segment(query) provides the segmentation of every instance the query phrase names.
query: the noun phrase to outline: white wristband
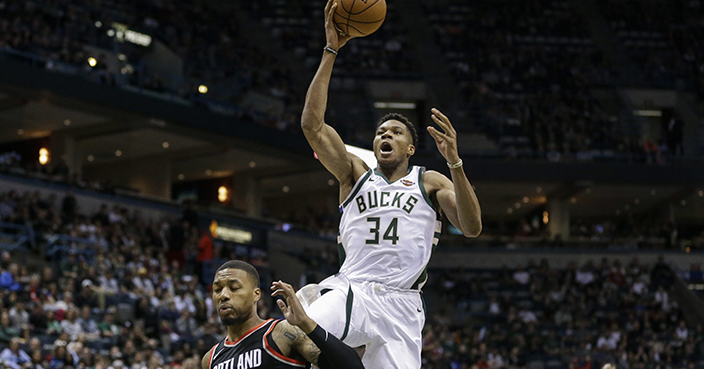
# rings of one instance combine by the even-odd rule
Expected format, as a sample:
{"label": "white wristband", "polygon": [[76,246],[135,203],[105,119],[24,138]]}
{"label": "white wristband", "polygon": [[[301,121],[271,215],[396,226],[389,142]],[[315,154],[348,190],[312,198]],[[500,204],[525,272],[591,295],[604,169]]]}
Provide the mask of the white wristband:
{"label": "white wristband", "polygon": [[453,169],[460,167],[463,165],[463,162],[461,158],[457,163],[453,164],[447,163],[448,168]]}

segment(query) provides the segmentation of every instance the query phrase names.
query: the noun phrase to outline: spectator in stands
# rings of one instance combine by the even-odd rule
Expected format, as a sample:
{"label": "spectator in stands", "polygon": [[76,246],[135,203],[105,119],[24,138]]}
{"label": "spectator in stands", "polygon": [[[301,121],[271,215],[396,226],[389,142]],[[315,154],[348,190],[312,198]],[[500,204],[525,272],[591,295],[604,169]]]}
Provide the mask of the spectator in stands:
{"label": "spectator in stands", "polygon": [[32,351],[31,358],[32,360],[31,365],[29,369],[47,369],[48,367],[48,363],[47,363],[43,354],[41,350],[37,349]]}
{"label": "spectator in stands", "polygon": [[57,336],[61,334],[63,330],[61,323],[56,319],[54,310],[46,310],[46,320],[47,324],[46,335],[52,335]]}
{"label": "spectator in stands", "polygon": [[67,345],[65,341],[55,343],[55,346],[50,358],[49,369],[61,369],[65,367],[73,367],[74,363],[75,363],[73,355],[68,351],[66,345]]}
{"label": "spectator in stands", "polygon": [[91,309],[89,305],[84,305],[81,309],[80,317],[77,320],[77,322],[81,327],[82,332],[85,333],[86,340],[90,341],[97,340],[100,336],[100,331],[98,325],[95,321],[91,316]]}
{"label": "spectator in stands", "polygon": [[120,331],[119,327],[114,323],[115,308],[110,307],[106,312],[104,316],[104,320],[97,325],[100,331],[101,337],[114,337],[119,335]]}
{"label": "spectator in stands", "polygon": [[72,223],[76,216],[78,208],[77,200],[72,190],[67,190],[66,194],[62,203],[62,212],[64,219],[64,223]]}
{"label": "spectator in stands", "polygon": [[5,343],[5,344],[9,343],[14,338],[19,336],[19,330],[13,327],[10,320],[8,311],[2,311],[0,314],[0,343]]}
{"label": "spectator in stands", "polygon": [[41,302],[36,302],[32,308],[32,312],[29,316],[29,325],[32,331],[37,331],[44,332],[47,327],[47,323],[45,314]]}
{"label": "spectator in stands", "polygon": [[0,272],[0,289],[6,289],[12,291],[17,291],[21,289],[21,286],[17,279],[19,275],[19,266],[15,263],[11,263],[6,271]]}
{"label": "spectator in stands", "polygon": [[513,278],[518,284],[523,285],[528,285],[530,282],[531,276],[528,270],[526,269],[522,269],[524,270],[519,270],[514,273]]}
{"label": "spectator in stands", "polygon": [[201,284],[207,284],[203,278],[203,263],[213,261],[213,241],[211,236],[207,230],[203,230],[201,233],[200,239],[198,243],[198,251],[195,268],[195,276],[197,277]]}
{"label": "spectator in stands", "polygon": [[115,295],[119,293],[119,285],[117,280],[114,276],[112,270],[108,269],[103,275],[99,276],[100,287],[105,295],[111,296]]}
{"label": "spectator in stands", "polygon": [[595,276],[594,274],[587,265],[585,265],[579,270],[575,272],[575,279],[579,284],[583,285],[587,285],[593,283],[595,280]]}
{"label": "spectator in stands", "polygon": [[69,309],[66,313],[66,315],[61,322],[62,331],[68,334],[71,340],[76,340],[79,335],[83,333],[83,330],[80,324],[77,320],[77,312],[73,309]]}
{"label": "spectator in stands", "polygon": [[178,261],[178,270],[181,270],[185,264],[185,245],[189,235],[190,226],[188,222],[184,220],[176,223],[170,227],[170,231],[168,243],[168,259],[170,263],[174,261]]}
{"label": "spectator in stands", "polygon": [[32,360],[31,358],[24,350],[20,349],[20,338],[13,338],[10,342],[9,347],[4,349],[0,354],[0,360],[7,366],[13,369],[30,368]]}
{"label": "spectator in stands", "polygon": [[176,331],[182,338],[186,339],[190,339],[198,333],[198,327],[195,320],[191,315],[191,313],[187,310],[183,310],[180,317],[175,322]]}
{"label": "spectator in stands", "polygon": [[658,288],[657,292],[655,294],[655,302],[660,304],[662,309],[665,311],[669,311],[671,307],[669,300],[669,297],[668,292],[664,290],[664,286],[660,285]]}
{"label": "spectator in stands", "polygon": [[25,306],[23,301],[17,301],[14,307],[10,308],[9,317],[11,321],[14,328],[20,330],[29,327],[29,313],[25,310]]}

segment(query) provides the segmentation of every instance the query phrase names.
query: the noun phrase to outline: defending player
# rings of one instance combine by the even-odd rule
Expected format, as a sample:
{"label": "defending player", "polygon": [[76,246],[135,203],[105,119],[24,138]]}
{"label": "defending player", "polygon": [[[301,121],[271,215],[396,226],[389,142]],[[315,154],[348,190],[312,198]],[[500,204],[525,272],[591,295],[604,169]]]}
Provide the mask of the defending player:
{"label": "defending player", "polygon": [[323,369],[364,369],[358,354],[354,350],[326,332],[306,315],[291,286],[280,281],[272,283],[273,296],[282,295],[286,301],[278,300],[278,304],[287,320],[262,320],[257,313],[257,302],[262,295],[259,286],[259,275],[253,266],[245,262],[232,260],[225,263],[217,270],[213,284],[213,302],[222,321],[228,327],[228,336],[206,353],[202,360],[202,369],[245,369],[256,368],[267,369],[306,368],[310,362]]}
{"label": "defending player", "polygon": [[429,126],[428,131],[450,168],[452,180],[435,171],[426,171],[421,167],[409,167],[409,159],[415,152],[417,134],[413,125],[401,114],[390,114],[382,119],[374,137],[373,148],[379,167],[371,171],[360,158],[348,153],[338,133],[324,121],[329,83],[336,55],[350,38],[337,30],[331,20],[338,3],[329,0],[325,9],[325,28],[327,42],[320,65],[306,95],[301,124],[306,137],[322,163],[340,182],[340,206],[342,213],[338,242],[342,249],[341,272],[318,285],[318,299],[307,308],[308,315],[325,329],[353,347],[366,346],[363,362],[367,368],[419,369],[421,365],[422,330],[425,319],[420,291],[427,278],[426,267],[441,231],[440,213],[467,237],[476,237],[481,231],[481,214],[477,198],[465,174],[458,154],[455,131],[448,118],[436,109],[432,109],[432,119],[444,132]]}

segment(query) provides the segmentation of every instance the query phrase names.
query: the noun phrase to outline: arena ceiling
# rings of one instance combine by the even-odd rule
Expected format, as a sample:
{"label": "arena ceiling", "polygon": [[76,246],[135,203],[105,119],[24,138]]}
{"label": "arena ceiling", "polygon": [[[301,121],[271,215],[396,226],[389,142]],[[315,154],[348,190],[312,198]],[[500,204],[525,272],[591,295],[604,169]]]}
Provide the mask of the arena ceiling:
{"label": "arena ceiling", "polygon": [[[260,192],[264,198],[283,200],[287,197],[314,196],[323,193],[333,197],[338,189],[332,177],[314,158],[291,153],[268,145],[257,144],[176,125],[157,119],[149,118],[40,91],[29,91],[14,87],[0,85],[0,145],[9,143],[61,135],[72,138],[78,162],[83,166],[111,165],[118,171],[121,165],[130,165],[154,157],[167,158],[171,164],[171,182],[186,181],[220,177],[252,175],[259,179]],[[630,183],[622,184],[543,181],[473,180],[485,216],[496,219],[509,219],[528,215],[542,210],[548,201],[555,199],[563,201],[574,217],[600,217],[642,212],[668,207],[678,219],[697,220],[704,214],[704,183],[699,187],[689,185]]]}

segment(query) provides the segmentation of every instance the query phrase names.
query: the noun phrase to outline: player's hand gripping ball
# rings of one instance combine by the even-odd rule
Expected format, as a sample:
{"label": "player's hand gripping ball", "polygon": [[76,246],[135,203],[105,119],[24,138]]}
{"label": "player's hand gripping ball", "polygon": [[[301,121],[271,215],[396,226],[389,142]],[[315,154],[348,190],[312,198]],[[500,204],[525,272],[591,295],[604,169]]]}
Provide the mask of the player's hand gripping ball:
{"label": "player's hand gripping ball", "polygon": [[378,30],[385,20],[387,8],[385,0],[335,0],[338,5],[334,15],[333,20],[338,29],[344,34],[354,37],[362,37],[367,36]]}

